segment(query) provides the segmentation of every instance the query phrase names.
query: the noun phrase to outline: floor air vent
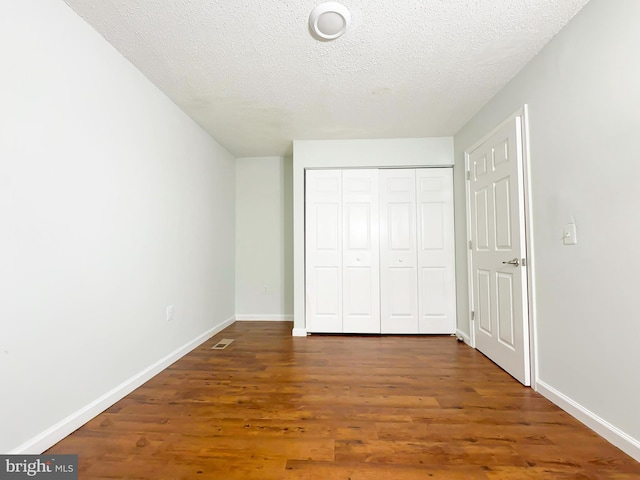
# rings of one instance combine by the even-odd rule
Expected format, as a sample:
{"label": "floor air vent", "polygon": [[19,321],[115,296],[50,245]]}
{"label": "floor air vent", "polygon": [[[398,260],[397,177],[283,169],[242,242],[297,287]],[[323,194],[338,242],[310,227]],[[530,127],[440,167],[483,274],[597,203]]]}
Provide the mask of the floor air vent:
{"label": "floor air vent", "polygon": [[234,341],[234,339],[223,339],[220,341],[212,347],[210,348],[213,349],[219,350],[224,349]]}

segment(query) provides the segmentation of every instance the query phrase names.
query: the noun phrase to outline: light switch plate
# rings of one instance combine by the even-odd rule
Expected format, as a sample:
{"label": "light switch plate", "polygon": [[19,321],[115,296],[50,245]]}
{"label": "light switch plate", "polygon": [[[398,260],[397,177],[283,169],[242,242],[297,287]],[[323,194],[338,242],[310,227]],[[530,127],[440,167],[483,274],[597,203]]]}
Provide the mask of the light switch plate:
{"label": "light switch plate", "polygon": [[576,227],[575,223],[569,223],[564,226],[563,233],[563,245],[576,245],[577,243]]}

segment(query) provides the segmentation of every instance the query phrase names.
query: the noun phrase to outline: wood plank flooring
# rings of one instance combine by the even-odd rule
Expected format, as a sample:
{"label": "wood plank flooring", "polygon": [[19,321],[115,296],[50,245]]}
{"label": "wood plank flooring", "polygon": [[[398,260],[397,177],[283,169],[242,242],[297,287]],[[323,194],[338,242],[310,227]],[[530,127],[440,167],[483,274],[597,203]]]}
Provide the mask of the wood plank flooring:
{"label": "wood plank flooring", "polygon": [[[80,479],[144,479],[303,480],[524,479],[640,479],[640,465],[529,388],[523,387],[484,356],[451,337],[367,336],[330,336],[290,337],[291,323],[270,322],[237,322],[198,348],[45,453],[79,453]],[[234,338],[234,342],[224,350],[210,350],[221,338]]]}

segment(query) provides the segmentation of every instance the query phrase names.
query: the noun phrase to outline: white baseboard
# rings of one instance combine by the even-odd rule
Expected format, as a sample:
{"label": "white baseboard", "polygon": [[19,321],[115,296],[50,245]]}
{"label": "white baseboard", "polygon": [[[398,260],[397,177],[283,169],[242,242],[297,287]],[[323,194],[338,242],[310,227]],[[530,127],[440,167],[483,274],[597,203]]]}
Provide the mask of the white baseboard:
{"label": "white baseboard", "polygon": [[469,335],[468,335],[464,332],[458,329],[456,329],[455,336],[462,339],[464,343],[470,346],[471,346],[471,339]]}
{"label": "white baseboard", "polygon": [[292,336],[297,337],[305,337],[307,336],[307,332],[306,328],[293,328],[292,332]]}
{"label": "white baseboard", "polygon": [[8,453],[13,454],[40,454],[110,407],[163,370],[225,328],[234,323],[235,317],[230,317],[188,343],[172,352],[137,374],[90,403]]}
{"label": "white baseboard", "polygon": [[542,395],[561,408],[627,454],[640,462],[640,441],[632,437],[565,395],[539,379],[536,380],[536,390]]}
{"label": "white baseboard", "polygon": [[281,314],[236,314],[235,318],[237,322],[238,321],[293,321],[293,315]]}

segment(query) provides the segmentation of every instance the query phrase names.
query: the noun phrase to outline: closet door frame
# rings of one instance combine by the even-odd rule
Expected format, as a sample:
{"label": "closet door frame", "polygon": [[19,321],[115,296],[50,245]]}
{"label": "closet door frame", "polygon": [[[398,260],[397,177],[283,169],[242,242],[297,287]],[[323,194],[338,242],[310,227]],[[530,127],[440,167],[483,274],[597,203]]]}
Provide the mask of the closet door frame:
{"label": "closet door frame", "polygon": [[[307,336],[305,308],[305,174],[308,170],[356,168],[424,168],[439,167],[452,168],[455,162],[453,137],[421,138],[318,140],[293,140],[291,169],[284,169],[285,182],[292,184],[292,197],[285,200],[292,205],[293,225],[293,316],[292,335],[298,337]],[[287,197],[289,189],[282,193]]]}

